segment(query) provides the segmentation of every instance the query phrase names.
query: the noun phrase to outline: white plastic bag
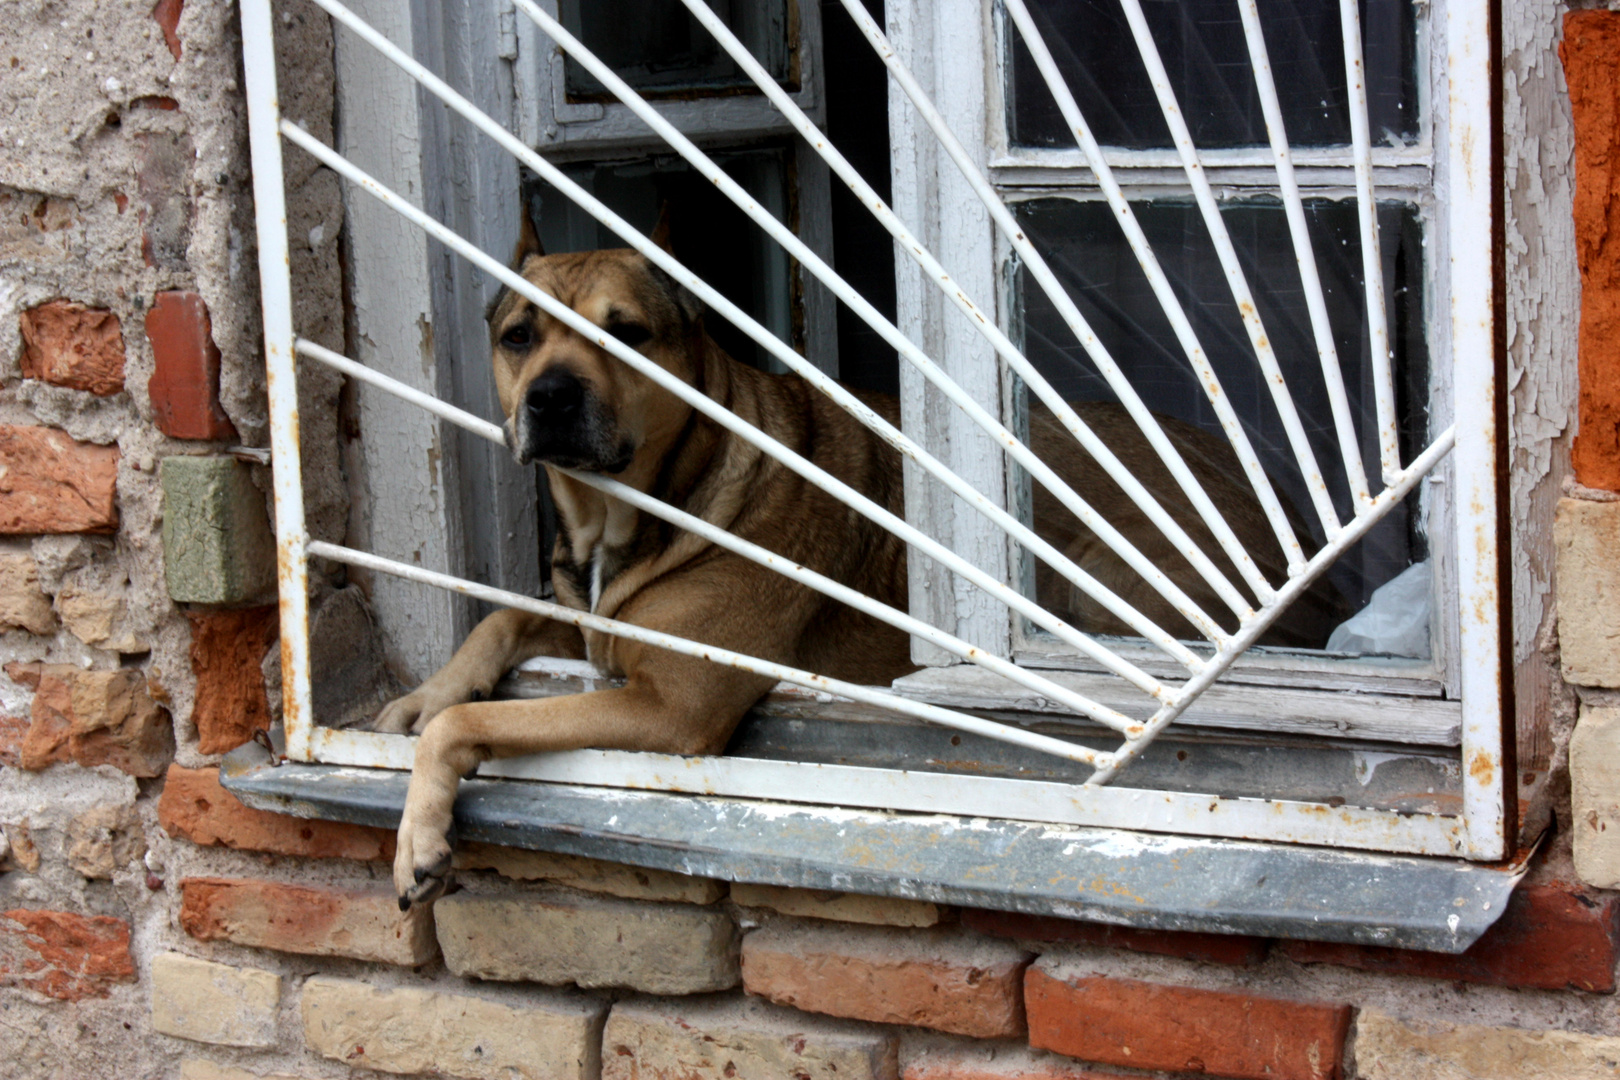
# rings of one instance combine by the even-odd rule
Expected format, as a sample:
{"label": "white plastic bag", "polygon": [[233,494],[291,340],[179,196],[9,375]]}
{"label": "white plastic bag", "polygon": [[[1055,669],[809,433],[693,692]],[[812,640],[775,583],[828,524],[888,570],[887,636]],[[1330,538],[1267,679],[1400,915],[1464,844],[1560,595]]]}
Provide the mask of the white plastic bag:
{"label": "white plastic bag", "polygon": [[1367,655],[1371,654],[1426,658],[1431,655],[1430,628],[1432,605],[1432,568],[1428,560],[1413,565],[1377,589],[1364,608],[1333,630],[1326,647],[1328,651]]}

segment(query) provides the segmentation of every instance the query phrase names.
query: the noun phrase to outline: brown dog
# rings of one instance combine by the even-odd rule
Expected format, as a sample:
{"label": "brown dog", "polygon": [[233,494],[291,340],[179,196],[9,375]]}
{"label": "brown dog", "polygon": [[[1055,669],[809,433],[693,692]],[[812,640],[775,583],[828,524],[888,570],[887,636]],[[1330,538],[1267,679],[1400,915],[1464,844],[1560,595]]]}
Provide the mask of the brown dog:
{"label": "brown dog", "polygon": [[[892,606],[906,608],[906,547],[895,537],[696,411],[509,290],[499,298],[489,318],[494,372],[516,460],[545,462],[559,518],[552,577],[558,601],[575,608],[858,683],[885,684],[912,669],[906,634],[583,486],[550,466],[605,473]],[[588,747],[693,754],[720,753],[746,710],[770,688],[771,679],[507,609],[484,619],[443,669],[378,715],[377,730],[420,733],[393,873],[402,908],[437,897],[449,875],[451,810],[460,777],[490,758]],[[767,375],[729,358],[708,338],[697,301],[638,253],[620,249],[545,257],[527,222],[513,264],[529,281],[738,415],[896,514],[903,513],[900,458],[853,418],[797,376]],[[1032,415],[1033,447],[1212,614],[1223,610],[1214,596],[1048,414]],[[1281,555],[1225,444],[1190,426],[1166,423],[1191,465],[1272,581],[1282,581]],[[1170,632],[1190,637],[1190,627],[1113,554],[1048,499],[1036,499],[1036,529]],[[583,657],[627,680],[622,688],[538,700],[484,701],[506,670],[535,655]],[[1113,405],[1077,406],[1207,552],[1219,552],[1133,424]],[[1057,613],[1092,632],[1126,632],[1054,574],[1041,574],[1041,599]],[[1273,637],[1318,646],[1342,614],[1325,593]],[[891,399],[872,397],[867,403],[893,422],[899,410]]]}

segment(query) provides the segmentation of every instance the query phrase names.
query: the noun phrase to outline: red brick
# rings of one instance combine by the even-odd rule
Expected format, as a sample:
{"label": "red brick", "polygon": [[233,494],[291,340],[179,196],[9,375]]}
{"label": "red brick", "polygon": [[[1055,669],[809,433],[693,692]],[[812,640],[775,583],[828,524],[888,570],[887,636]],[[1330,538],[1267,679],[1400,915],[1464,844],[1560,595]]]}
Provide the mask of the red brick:
{"label": "red brick", "polygon": [[961,924],[977,932],[1000,937],[1045,942],[1070,942],[1178,957],[1195,961],[1253,967],[1265,958],[1268,940],[1249,936],[1150,930],[1086,922],[1072,919],[979,909],[964,909],[961,914]]}
{"label": "red brick", "polygon": [[1246,1080],[1337,1080],[1341,1074],[1343,1047],[1351,1016],[1350,1006],[1296,1002],[1241,993],[1156,984],[1102,975],[1055,978],[1037,965],[1026,973],[1025,987],[1031,1045],[1100,1064],[1203,1073]]}
{"label": "red brick", "polygon": [[109,396],[124,389],[124,347],[119,320],[113,313],[62,300],[53,300],[23,313],[19,319],[24,345],[22,368],[24,376],[102,396]]}
{"label": "red brick", "polygon": [[72,761],[70,744],[72,728],[72,678],[78,670],[70,665],[50,665],[43,669],[31,707],[30,726],[20,749],[20,764],[26,770],[41,770],[53,764]]}
{"label": "red brick", "polygon": [[11,910],[0,913],[0,985],[25,988],[58,999],[70,1001],[107,996],[114,984],[135,982],[136,973],[130,950],[129,925],[122,920],[107,916],[89,917],[67,912],[40,910]]}
{"label": "red brick", "polygon": [[117,529],[116,489],[119,449],[78,442],[59,430],[33,426],[0,425],[0,534],[111,532]]}
{"label": "red brick", "polygon": [[1502,917],[1462,955],[1345,944],[1302,941],[1279,942],[1281,953],[1300,963],[1322,963],[1397,974],[1525,988],[1560,990],[1567,988],[1609,993],[1616,989],[1617,935],[1620,931],[1620,897],[1594,893],[1576,886],[1545,883],[1521,885],[1513,894]]}
{"label": "red brick", "polygon": [[337,822],[312,820],[247,807],[221,785],[214,768],[191,769],[176,765],[170,765],[158,807],[159,822],[169,835],[201,845],[216,845],[235,849],[296,856],[392,862],[396,835],[392,831]]}
{"label": "red brick", "polygon": [[181,58],[182,48],[177,32],[177,27],[183,10],[183,0],[158,0],[152,11],[152,17],[158,22],[169,50],[176,61]]}
{"label": "red brick", "polygon": [[278,610],[273,604],[254,608],[207,613],[187,612],[192,624],[191,660],[197,683],[192,719],[199,736],[198,751],[206,754],[225,753],[250,740],[257,730],[268,730],[271,716],[261,667],[265,654],[278,631]]}
{"label": "red brick", "polygon": [[237,432],[218,401],[221,354],[212,339],[209,314],[203,298],[195,292],[159,292],[146,316],[145,327],[155,364],[148,391],[155,422],[165,434],[178,439],[229,440],[237,438]]}
{"label": "red brick", "polygon": [[1026,1031],[1020,979],[1030,957],[1013,947],[972,940],[943,931],[921,931],[905,934],[883,929],[778,926],[751,933],[744,939],[741,958],[744,989],[774,1002],[806,1011],[877,1022],[906,1024],[983,1038],[1018,1036]]}
{"label": "red brick", "polygon": [[396,896],[388,883],[365,889],[320,888],[253,879],[190,878],[182,881],[181,927],[198,940],[223,940],[242,945],[310,955],[335,956],[412,966],[430,961],[438,952],[431,907],[418,906],[408,913],[399,912]]}
{"label": "red brick", "polygon": [[143,673],[132,669],[87,672],[70,665],[44,665],[32,705],[30,726],[21,744],[19,756],[21,767],[37,771],[57,762],[73,761],[85,766],[112,765],[133,776],[147,778],[160,775],[172,759],[175,746],[168,712],[150,698]]}
{"label": "red brick", "polygon": [[15,768],[21,768],[22,746],[30,726],[30,720],[25,717],[0,716],[0,763]]}

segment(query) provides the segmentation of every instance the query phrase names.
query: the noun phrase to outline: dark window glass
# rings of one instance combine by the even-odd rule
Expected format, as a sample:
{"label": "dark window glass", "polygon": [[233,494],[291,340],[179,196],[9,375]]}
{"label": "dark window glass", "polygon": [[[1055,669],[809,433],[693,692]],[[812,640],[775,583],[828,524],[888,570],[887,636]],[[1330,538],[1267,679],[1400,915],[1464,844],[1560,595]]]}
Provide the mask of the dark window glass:
{"label": "dark window glass", "polygon": [[[752,81],[678,0],[561,0],[560,22],[637,91],[656,96],[756,92]],[[796,85],[797,6],[794,0],[708,0],[709,5],[768,72],[784,85]],[[566,87],[571,100],[601,100],[611,98],[602,85],[571,57],[565,59]]]}
{"label": "dark window glass", "polygon": [[[1204,149],[1268,144],[1268,139],[1236,0],[1142,0],[1143,12],[1196,145]],[[1097,141],[1103,145],[1136,149],[1173,147],[1168,129],[1118,0],[1030,0],[1031,13]],[[1268,54],[1291,146],[1348,145],[1351,131],[1338,0],[1258,0]],[[1360,0],[1371,141],[1398,145],[1414,142],[1419,132],[1416,80],[1416,5],[1408,0]],[[1072,148],[1077,144],[1010,19],[1005,22],[1012,57],[1007,120],[1011,142],[1021,146]]]}
{"label": "dark window glass", "polygon": [[[1151,411],[1195,426],[1225,440],[1211,406],[1106,202],[1050,198],[1019,204],[1018,219]],[[1190,200],[1159,200],[1131,205],[1277,492],[1311,528],[1300,539],[1312,551],[1323,539],[1307,490],[1198,209]],[[1222,213],[1301,419],[1342,521],[1353,513],[1322,374],[1283,209],[1274,198],[1224,203]],[[1357,212],[1355,202],[1307,198],[1305,205],[1336,347],[1372,490],[1380,491],[1376,424]],[[1404,461],[1426,446],[1429,361],[1423,330],[1423,236],[1416,210],[1405,203],[1379,206],[1380,241]],[[1117,399],[1037,284],[1019,272],[1018,322],[1029,358],[1069,402],[1113,402]],[[1328,576],[1352,611],[1361,609],[1374,589],[1426,555],[1413,495],[1335,563]]]}

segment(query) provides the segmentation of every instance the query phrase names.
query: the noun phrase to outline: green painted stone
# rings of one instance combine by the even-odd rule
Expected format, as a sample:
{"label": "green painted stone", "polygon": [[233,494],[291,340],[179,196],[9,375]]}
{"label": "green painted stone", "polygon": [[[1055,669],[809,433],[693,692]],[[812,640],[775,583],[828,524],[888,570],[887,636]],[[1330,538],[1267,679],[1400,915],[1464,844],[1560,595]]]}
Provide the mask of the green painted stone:
{"label": "green painted stone", "polygon": [[178,603],[236,604],[265,601],[274,597],[276,585],[275,544],[261,491],[253,484],[249,465],[228,456],[178,456],[162,459],[159,475],[164,495],[163,544],[168,593]]}

